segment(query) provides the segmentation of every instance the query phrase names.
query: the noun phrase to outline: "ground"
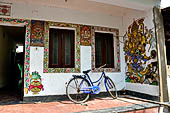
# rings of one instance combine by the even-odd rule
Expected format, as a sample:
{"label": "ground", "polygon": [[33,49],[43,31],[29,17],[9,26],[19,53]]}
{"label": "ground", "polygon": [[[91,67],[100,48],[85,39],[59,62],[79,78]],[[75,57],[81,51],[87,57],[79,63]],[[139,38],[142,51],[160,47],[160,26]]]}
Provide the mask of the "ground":
{"label": "ground", "polygon": [[[3,105],[0,106],[0,113],[76,113],[74,112],[79,113],[81,112],[86,113],[116,113],[120,112],[129,113],[158,113],[159,107],[158,107],[159,105],[148,103],[140,101],[123,98],[113,99],[109,97],[105,98],[96,98],[92,99],[81,105],[82,104],[75,104],[70,101],[62,101],[50,102],[46,102],[40,103],[42,102],[32,103],[24,103],[20,102],[19,104]],[[141,110],[142,109],[144,110]]]}

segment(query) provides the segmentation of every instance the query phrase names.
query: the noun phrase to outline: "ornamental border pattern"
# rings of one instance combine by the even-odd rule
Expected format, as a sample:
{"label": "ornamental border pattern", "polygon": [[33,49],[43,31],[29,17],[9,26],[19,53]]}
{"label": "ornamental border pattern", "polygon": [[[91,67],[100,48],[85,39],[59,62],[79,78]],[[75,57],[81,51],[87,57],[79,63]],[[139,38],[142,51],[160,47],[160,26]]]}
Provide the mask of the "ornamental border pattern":
{"label": "ornamental border pattern", "polygon": [[103,69],[95,68],[95,31],[111,32],[115,34],[116,36],[114,39],[116,43],[113,44],[117,44],[113,46],[117,48],[114,48],[114,52],[116,49],[116,55],[113,56],[116,57],[117,57],[117,61],[114,60],[115,68],[104,68],[105,72],[120,72],[120,48],[119,39],[118,34],[119,36],[119,30],[115,28],[110,28],[104,27],[94,26],[96,27],[92,27],[92,37],[91,41],[92,53],[92,69],[94,69],[93,72],[98,72],[103,71],[101,70]]}
{"label": "ornamental border pattern", "polygon": [[0,18],[0,23],[9,23],[14,25],[17,24],[24,23],[26,25],[26,29],[25,42],[25,55],[24,70],[24,86],[26,94],[28,93],[28,89],[30,80],[29,78],[30,66],[30,41],[31,25],[31,20],[22,19],[6,18]]}
{"label": "ornamental border pattern", "polygon": [[[45,38],[44,43],[44,57],[43,72],[46,73],[80,73],[80,25],[78,24],[63,23],[55,22],[45,22],[45,27],[44,40]],[[49,56],[48,58],[49,54],[49,28],[50,26],[61,27],[66,27],[77,29],[75,30],[76,32],[76,40],[75,44],[76,43],[75,48],[76,50],[75,49],[76,53],[75,64],[75,68],[49,68],[48,66],[49,58],[48,60]]]}

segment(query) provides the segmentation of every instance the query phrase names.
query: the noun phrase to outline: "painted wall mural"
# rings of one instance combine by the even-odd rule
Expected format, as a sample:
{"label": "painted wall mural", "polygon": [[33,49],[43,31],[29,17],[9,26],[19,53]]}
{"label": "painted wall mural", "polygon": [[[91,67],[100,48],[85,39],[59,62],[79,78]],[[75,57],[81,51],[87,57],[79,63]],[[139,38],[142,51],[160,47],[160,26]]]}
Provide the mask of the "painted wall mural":
{"label": "painted wall mural", "polygon": [[[45,35],[44,33],[45,38],[44,51],[44,67],[43,72],[46,73],[79,73],[80,71],[80,25],[78,24],[69,24],[65,23],[51,22],[45,22]],[[76,35],[76,43],[75,47],[76,49],[75,48],[76,53],[75,60],[75,68],[49,68],[48,66],[49,48],[49,28],[50,26],[61,27],[71,28],[75,29]]]}
{"label": "painted wall mural", "polygon": [[15,24],[13,25],[24,23],[26,25],[26,29],[25,44],[25,56],[24,71],[24,87],[26,95],[28,93],[28,89],[30,80],[29,78],[30,62],[30,40],[31,26],[31,22],[30,20],[22,19],[6,18],[0,18],[0,23],[6,23]]}
{"label": "painted wall mural", "polygon": [[144,18],[140,18],[142,19],[134,20],[133,23],[128,28],[128,34],[127,38],[123,41],[125,41],[124,47],[125,57],[125,61],[127,65],[126,72],[126,82],[137,83],[148,84],[153,85],[157,85],[158,83],[158,79],[157,56],[156,41],[156,37],[155,39],[154,34],[151,29],[150,31],[144,24]]}
{"label": "painted wall mural", "polygon": [[0,15],[5,16],[10,16],[11,14],[11,4],[8,4],[0,3]]}
{"label": "painted wall mural", "polygon": [[44,46],[44,21],[42,21],[32,20],[31,23],[31,46]]}
{"label": "painted wall mural", "polygon": [[91,26],[82,25],[80,26],[81,32],[80,31],[81,35],[81,42],[80,40],[81,45],[88,46],[92,45],[91,44]]}
{"label": "painted wall mural", "polygon": [[97,31],[113,33],[113,36],[115,37],[113,37],[115,41],[114,42],[114,55],[115,53],[113,61],[114,59],[115,61],[114,60],[115,64],[115,68],[104,68],[105,72],[120,72],[120,47],[119,36],[118,38],[119,34],[119,30],[114,28],[110,28],[102,27],[94,26],[96,27],[92,27],[92,40],[91,44],[92,48],[92,68],[94,69],[93,72],[98,72],[103,70],[101,69],[95,68],[95,32]]}
{"label": "painted wall mural", "polygon": [[39,92],[44,90],[42,83],[42,81],[41,77],[38,72],[35,71],[31,73],[33,74],[30,75],[30,80],[29,89],[28,90],[32,92],[34,93],[32,94],[39,94]]}

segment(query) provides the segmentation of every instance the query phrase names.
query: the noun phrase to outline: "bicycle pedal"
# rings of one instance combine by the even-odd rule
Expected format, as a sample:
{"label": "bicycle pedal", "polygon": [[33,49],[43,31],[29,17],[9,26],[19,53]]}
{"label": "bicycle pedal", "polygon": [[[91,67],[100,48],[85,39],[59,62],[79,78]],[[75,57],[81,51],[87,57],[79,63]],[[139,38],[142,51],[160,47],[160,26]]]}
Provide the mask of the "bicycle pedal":
{"label": "bicycle pedal", "polygon": [[88,104],[86,103],[81,103],[82,106],[88,106]]}

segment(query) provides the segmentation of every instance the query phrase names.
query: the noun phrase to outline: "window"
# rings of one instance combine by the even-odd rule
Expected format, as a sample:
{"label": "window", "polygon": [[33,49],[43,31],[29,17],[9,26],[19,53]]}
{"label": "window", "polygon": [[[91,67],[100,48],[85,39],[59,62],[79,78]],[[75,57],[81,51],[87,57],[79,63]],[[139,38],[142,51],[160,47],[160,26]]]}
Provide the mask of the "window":
{"label": "window", "polygon": [[114,44],[113,38],[113,34],[109,33],[102,33],[96,32],[95,35],[95,60],[96,58],[95,62],[96,68],[100,67],[102,65],[107,64],[106,68],[114,68],[114,50],[113,46],[114,48],[113,42]]}
{"label": "window", "polygon": [[62,29],[50,28],[49,35],[50,39],[49,40],[49,53],[50,51],[49,58],[49,67],[52,68],[72,68],[76,67],[74,65],[74,55],[75,51],[74,47],[75,43],[74,36],[75,38],[75,32],[74,30]]}

